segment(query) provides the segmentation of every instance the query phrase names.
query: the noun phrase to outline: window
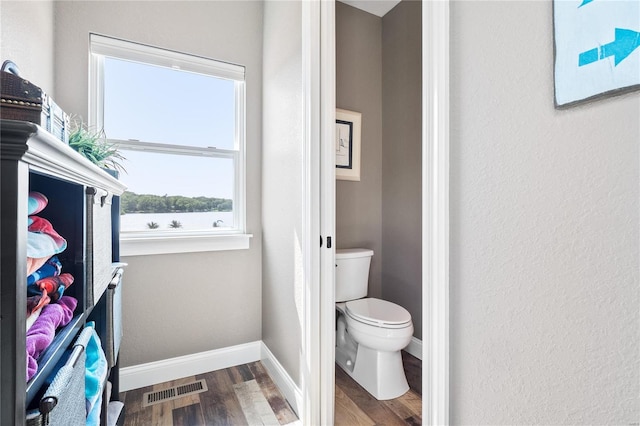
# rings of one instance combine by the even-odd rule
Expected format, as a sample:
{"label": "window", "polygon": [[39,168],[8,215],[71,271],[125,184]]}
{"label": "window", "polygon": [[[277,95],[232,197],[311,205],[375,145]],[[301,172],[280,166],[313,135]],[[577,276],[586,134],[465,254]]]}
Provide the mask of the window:
{"label": "window", "polygon": [[127,255],[248,248],[250,235],[245,234],[244,170],[245,160],[245,94],[244,67],[177,52],[92,34],[91,38],[90,85],[90,124],[104,131],[109,141],[118,145],[124,157],[126,171],[119,177],[128,188],[121,200],[121,236],[122,254]]}

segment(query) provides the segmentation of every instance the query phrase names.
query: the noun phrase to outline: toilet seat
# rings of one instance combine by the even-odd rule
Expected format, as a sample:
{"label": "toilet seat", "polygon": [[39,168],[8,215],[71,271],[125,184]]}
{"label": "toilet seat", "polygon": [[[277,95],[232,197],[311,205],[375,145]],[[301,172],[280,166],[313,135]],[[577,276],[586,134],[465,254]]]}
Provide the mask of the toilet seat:
{"label": "toilet seat", "polygon": [[346,302],[345,307],[346,315],[356,321],[377,327],[390,329],[405,328],[412,325],[410,313],[404,308],[394,303],[387,301],[374,298],[365,298]]}

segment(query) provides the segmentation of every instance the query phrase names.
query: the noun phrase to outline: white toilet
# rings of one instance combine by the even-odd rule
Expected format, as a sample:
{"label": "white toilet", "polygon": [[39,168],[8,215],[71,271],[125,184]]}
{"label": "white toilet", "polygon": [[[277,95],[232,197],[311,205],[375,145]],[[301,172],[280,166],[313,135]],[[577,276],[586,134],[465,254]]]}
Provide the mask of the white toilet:
{"label": "white toilet", "polygon": [[335,285],[337,316],[336,347],[336,363],[357,382],[378,400],[386,400],[399,397],[409,390],[403,367],[401,352],[410,342],[414,331],[410,313],[404,308],[391,302],[373,298],[367,298],[369,268],[373,251],[368,249],[336,249],[336,266]]}

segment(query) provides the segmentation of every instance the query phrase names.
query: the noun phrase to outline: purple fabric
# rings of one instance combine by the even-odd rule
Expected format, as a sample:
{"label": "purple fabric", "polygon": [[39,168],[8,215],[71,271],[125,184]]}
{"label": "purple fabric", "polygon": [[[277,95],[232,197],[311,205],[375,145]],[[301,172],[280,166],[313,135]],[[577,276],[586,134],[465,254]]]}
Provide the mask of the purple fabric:
{"label": "purple fabric", "polygon": [[54,338],[56,329],[69,323],[73,317],[73,313],[78,303],[75,298],[68,296],[64,296],[56,303],[46,305],[38,318],[27,333],[26,338],[27,370],[26,380],[29,381],[37,371],[38,367],[37,363],[37,359],[44,350],[50,345]]}

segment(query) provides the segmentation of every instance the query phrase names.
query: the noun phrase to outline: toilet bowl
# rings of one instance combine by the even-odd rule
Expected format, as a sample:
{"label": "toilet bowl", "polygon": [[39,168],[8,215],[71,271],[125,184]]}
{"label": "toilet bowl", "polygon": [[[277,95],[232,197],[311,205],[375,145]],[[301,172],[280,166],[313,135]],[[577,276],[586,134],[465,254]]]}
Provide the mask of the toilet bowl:
{"label": "toilet bowl", "polygon": [[401,350],[410,343],[414,330],[410,313],[402,307],[392,302],[366,297],[369,265],[373,251],[364,249],[336,250],[336,299],[337,319],[336,342],[336,363],[358,383],[378,400],[385,400],[399,397],[409,390],[402,362]]}
{"label": "toilet bowl", "polygon": [[383,351],[399,351],[409,344],[414,331],[410,313],[400,306],[390,302],[374,298],[366,298],[346,303],[346,321],[349,332],[358,343]]}
{"label": "toilet bowl", "polygon": [[408,312],[401,307],[390,302],[372,298],[365,298],[353,302],[377,305],[379,312],[383,306],[391,311],[404,310],[409,321],[385,323],[385,316],[369,314],[365,317],[353,315],[352,302],[337,304],[338,316],[338,332],[336,338],[336,363],[359,384],[378,400],[386,400],[396,398],[406,393],[409,389],[404,370],[400,351],[410,343],[414,328]]}

